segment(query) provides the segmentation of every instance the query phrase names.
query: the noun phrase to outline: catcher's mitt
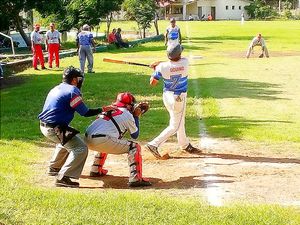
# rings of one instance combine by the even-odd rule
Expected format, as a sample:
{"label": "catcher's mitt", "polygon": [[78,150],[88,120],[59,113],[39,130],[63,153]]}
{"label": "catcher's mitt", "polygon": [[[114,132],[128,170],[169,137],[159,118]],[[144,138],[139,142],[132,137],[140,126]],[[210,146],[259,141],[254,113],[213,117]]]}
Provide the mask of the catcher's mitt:
{"label": "catcher's mitt", "polygon": [[148,102],[140,102],[136,104],[135,103],[133,110],[133,115],[138,117],[144,114],[149,110],[150,106]]}

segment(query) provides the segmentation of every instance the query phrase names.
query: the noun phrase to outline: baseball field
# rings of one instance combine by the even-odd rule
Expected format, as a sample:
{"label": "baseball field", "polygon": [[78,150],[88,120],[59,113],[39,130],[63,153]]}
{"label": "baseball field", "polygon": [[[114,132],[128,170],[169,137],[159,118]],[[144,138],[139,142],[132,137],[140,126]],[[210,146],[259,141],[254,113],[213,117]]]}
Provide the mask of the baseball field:
{"label": "baseball field", "polygon": [[[170,155],[169,160],[157,160],[143,148],[143,175],[149,178],[153,185],[146,188],[131,189],[127,187],[128,168],[126,155],[115,156],[109,154],[106,167],[109,171],[107,177],[97,178],[88,177],[89,167],[93,154],[89,155],[78,189],[58,188],[54,186],[55,178],[47,176],[48,165],[54,146],[45,139],[40,132],[37,116],[41,110],[46,96],[50,89],[61,82],[62,69],[70,65],[79,66],[78,57],[62,58],[61,68],[43,71],[26,70],[1,82],[0,199],[0,224],[269,224],[300,224],[300,78],[299,74],[300,50],[299,38],[300,30],[299,21],[247,21],[243,26],[237,21],[227,21],[205,22],[192,21],[177,23],[183,35],[184,56],[190,59],[189,88],[186,121],[186,131],[193,145],[200,147],[204,153],[200,155],[192,155],[182,152],[177,146],[175,137],[163,145],[159,150]],[[111,104],[118,92],[130,91],[140,100],[150,101],[151,109],[141,119],[141,134],[139,140],[142,146],[161,132],[168,125],[168,115],[162,103],[162,83],[153,88],[148,84],[152,69],[143,67],[105,63],[101,60],[105,57],[149,64],[158,60],[166,60],[166,50],[163,42],[153,42],[126,49],[113,50],[95,54],[95,74],[87,74],[82,90],[85,103],[91,107]],[[258,33],[263,33],[271,58],[257,58],[260,52],[257,47],[249,59],[244,58],[251,39]],[[95,119],[76,116],[71,124],[83,134],[86,127]],[[111,27],[122,27],[123,31],[136,29],[134,22],[113,23]],[[168,22],[160,21],[159,26],[163,33]]]}

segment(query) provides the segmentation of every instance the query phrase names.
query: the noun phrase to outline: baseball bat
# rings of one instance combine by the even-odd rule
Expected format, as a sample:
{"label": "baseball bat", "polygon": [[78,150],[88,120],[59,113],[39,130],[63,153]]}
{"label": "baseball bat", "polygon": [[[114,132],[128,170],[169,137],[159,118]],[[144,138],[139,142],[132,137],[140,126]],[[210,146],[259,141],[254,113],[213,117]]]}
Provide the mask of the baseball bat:
{"label": "baseball bat", "polygon": [[103,58],[103,61],[106,62],[121,64],[126,64],[140,66],[149,67],[149,65],[147,64],[132,62],[127,61],[123,60],[119,60],[106,58]]}

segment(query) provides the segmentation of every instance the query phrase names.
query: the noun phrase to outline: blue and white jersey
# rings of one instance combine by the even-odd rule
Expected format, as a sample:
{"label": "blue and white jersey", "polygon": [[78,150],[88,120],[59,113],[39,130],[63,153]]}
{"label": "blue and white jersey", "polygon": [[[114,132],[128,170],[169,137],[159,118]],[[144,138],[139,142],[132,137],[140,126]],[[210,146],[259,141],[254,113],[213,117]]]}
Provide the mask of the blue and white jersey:
{"label": "blue and white jersey", "polygon": [[61,83],[52,89],[49,93],[47,97],[42,111],[39,115],[38,118],[42,121],[46,123],[54,124],[59,125],[67,125],[71,122],[74,117],[75,110],[81,115],[85,115],[89,109],[87,108],[82,99],[80,90],[76,87],[72,85],[65,83]]}
{"label": "blue and white jersey", "polygon": [[180,28],[178,26],[172,27],[171,25],[167,27],[168,37],[167,35],[168,39],[167,45],[168,47],[172,46],[175,46],[179,44],[179,36]]}
{"label": "blue and white jersey", "polygon": [[153,77],[157,80],[158,80],[163,77],[164,87],[163,91],[172,91],[176,95],[187,92],[188,84],[188,67],[189,63],[187,58],[182,58],[178,61],[173,61],[163,62],[158,65],[155,70],[155,71],[152,76]]}
{"label": "blue and white jersey", "polygon": [[78,40],[79,45],[86,46],[90,46],[92,44],[93,34],[91,32],[87,31],[82,31],[78,34],[77,38],[77,42]]}

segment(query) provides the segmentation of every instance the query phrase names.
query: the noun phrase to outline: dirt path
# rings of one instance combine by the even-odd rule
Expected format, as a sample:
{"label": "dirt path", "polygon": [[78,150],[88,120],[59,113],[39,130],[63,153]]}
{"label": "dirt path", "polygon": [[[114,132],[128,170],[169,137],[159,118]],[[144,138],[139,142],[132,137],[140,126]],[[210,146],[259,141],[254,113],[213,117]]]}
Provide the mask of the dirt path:
{"label": "dirt path", "polygon": [[[171,158],[167,160],[157,160],[149,153],[143,150],[143,170],[144,176],[150,178],[153,186],[146,188],[140,188],[135,190],[139,191],[143,191],[151,193],[156,192],[178,196],[190,196],[207,200],[212,205],[222,205],[237,201],[243,201],[253,203],[268,203],[300,206],[300,154],[293,154],[286,150],[284,154],[274,154],[274,146],[263,146],[259,147],[249,143],[234,142],[227,140],[218,140],[217,142],[211,141],[210,148],[204,150],[204,153],[200,155],[190,155],[179,150],[171,152],[170,149],[176,149],[175,145],[167,142],[161,150],[164,152],[170,152]],[[107,176],[99,178],[92,178],[88,176],[93,154],[90,153],[82,175],[80,179],[80,187],[101,191],[112,189],[117,191],[132,190],[127,187],[128,171],[127,159],[126,155],[109,155],[105,166],[109,171]],[[37,182],[40,185],[48,187],[54,187],[54,178],[46,176],[47,166],[47,161],[39,165],[43,171]],[[50,159],[52,148],[45,148],[45,158]]]}

